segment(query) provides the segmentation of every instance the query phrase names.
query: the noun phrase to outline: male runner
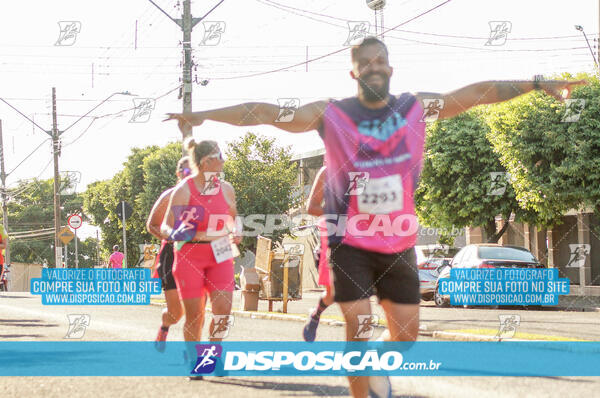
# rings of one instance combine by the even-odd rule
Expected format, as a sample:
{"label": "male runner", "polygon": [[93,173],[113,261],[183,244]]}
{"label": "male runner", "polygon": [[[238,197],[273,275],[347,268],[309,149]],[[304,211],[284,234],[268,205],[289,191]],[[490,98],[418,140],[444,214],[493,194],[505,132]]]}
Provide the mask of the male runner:
{"label": "male runner", "polygon": [[[361,321],[371,314],[369,297],[376,293],[385,312],[391,341],[415,341],[418,335],[420,294],[415,252],[417,225],[413,197],[421,170],[425,136],[424,107],[431,118],[431,103],[436,107],[437,119],[451,118],[474,106],[505,101],[539,88],[559,101],[567,98],[574,86],[586,83],[582,81],[488,81],[472,84],[448,93],[425,93],[389,95],[389,83],[393,70],[388,61],[388,52],[384,43],[372,36],[351,49],[352,68],[350,75],[357,83],[359,95],[339,101],[318,101],[299,107],[290,122],[277,121],[281,109],[275,105],[254,102],[213,110],[182,114],[168,114],[167,120],[177,120],[182,131],[201,124],[205,119],[241,126],[268,124],[293,133],[317,130],[325,143],[327,171],[325,190],[325,214],[347,215],[347,227],[343,233],[329,232],[330,259],[334,277],[335,301],[339,303],[346,320],[347,340],[363,340],[357,333]],[[368,395],[370,380],[366,377],[350,377],[350,389],[354,397],[364,397]],[[391,387],[386,377],[384,386],[379,378],[372,378],[372,391],[375,396],[391,396]],[[359,174],[363,179],[360,189],[350,189],[350,183]]]}

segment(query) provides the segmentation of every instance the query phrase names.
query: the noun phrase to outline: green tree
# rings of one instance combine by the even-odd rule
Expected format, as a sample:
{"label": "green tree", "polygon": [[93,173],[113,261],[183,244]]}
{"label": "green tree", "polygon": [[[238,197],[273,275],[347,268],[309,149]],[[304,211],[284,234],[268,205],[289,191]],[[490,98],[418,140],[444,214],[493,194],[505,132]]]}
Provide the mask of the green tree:
{"label": "green tree", "polygon": [[[582,74],[576,78],[586,78],[592,84],[573,90],[571,107],[574,112],[582,111],[577,121],[566,122],[565,116],[567,111],[566,105],[542,93],[538,92],[519,97],[509,102],[491,107],[485,116],[490,127],[489,138],[502,163],[513,177],[513,184],[519,206],[538,213],[538,225],[550,226],[561,222],[562,215],[568,210],[585,205],[593,207],[598,214],[600,207],[600,132],[600,83],[596,77]],[[559,77],[572,80],[573,76],[565,74]],[[585,100],[585,105],[580,109],[576,106],[582,104],[579,100]]]}
{"label": "green tree", "polygon": [[[42,263],[46,260],[49,265],[55,265],[54,246],[54,233],[47,233],[54,225],[53,179],[45,180],[34,179],[19,182],[16,187],[8,192],[9,199],[8,206],[8,219],[11,256],[11,262]],[[75,212],[81,212],[83,204],[83,195],[61,195],[61,226],[65,226],[67,222],[67,217]],[[92,266],[87,262],[82,262],[83,256],[89,257],[91,253],[81,244],[81,240],[78,240],[80,259],[80,266]],[[71,241],[67,247],[74,253],[74,241]],[[37,235],[26,237],[14,237],[15,234],[20,235]],[[69,256],[69,263],[74,262],[74,256]],[[37,231],[29,234],[28,231]]]}
{"label": "green tree", "polygon": [[[277,146],[274,139],[264,137],[248,132],[245,136],[229,145],[226,152],[227,160],[224,167],[225,179],[232,184],[236,192],[237,206],[239,215],[270,214],[285,215],[289,210],[299,204],[299,198],[293,194],[297,177],[297,168],[291,161],[290,148]],[[290,234],[289,225],[284,229],[277,230],[267,236],[278,242],[286,234]],[[256,242],[256,237],[247,237],[243,239],[242,249],[254,250]]]}
{"label": "green tree", "polygon": [[472,110],[453,118],[440,121],[428,126],[426,139],[423,169],[419,186],[415,194],[417,214],[424,225],[448,230],[472,226],[482,226],[489,242],[497,242],[508,226],[508,220],[501,230],[496,232],[495,216],[500,215],[507,221],[513,212],[517,213],[518,209],[513,190],[506,178],[503,179],[506,189],[502,194],[492,194],[500,191],[493,192],[491,173],[504,173],[505,171],[486,136],[488,128],[481,116],[480,110]]}
{"label": "green tree", "polygon": [[103,237],[102,244],[102,256],[105,260],[112,250],[114,244],[122,246],[122,221],[116,213],[117,206],[123,200],[130,204],[133,210],[131,217],[126,220],[128,258],[126,263],[130,266],[136,264],[139,258],[139,245],[155,239],[146,230],[146,221],[150,210],[155,201],[164,190],[174,185],[176,181],[175,172],[176,164],[181,156],[180,143],[171,143],[164,147],[150,146],[143,148],[133,148],[123,168],[109,180],[96,182],[89,185],[84,195],[84,206],[96,225],[101,228]]}
{"label": "green tree", "polygon": [[142,213],[148,215],[157,198],[167,189],[174,186],[177,182],[177,178],[175,174],[177,164],[181,156],[181,143],[175,142],[151,153],[144,159],[142,167],[145,184],[141,193],[136,199],[136,206],[140,209]]}

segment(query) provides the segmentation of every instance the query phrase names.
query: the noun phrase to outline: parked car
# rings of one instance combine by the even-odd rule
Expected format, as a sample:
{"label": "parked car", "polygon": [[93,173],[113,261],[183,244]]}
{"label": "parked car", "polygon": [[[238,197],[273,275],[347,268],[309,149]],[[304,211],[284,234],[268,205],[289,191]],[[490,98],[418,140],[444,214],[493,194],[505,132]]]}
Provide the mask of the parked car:
{"label": "parked car", "polygon": [[418,264],[421,296],[423,300],[432,300],[434,293],[439,273],[444,267],[448,267],[452,259],[453,258],[430,258]]}
{"label": "parked car", "polygon": [[486,243],[484,244],[475,244],[467,245],[454,256],[449,266],[441,269],[435,284],[433,298],[436,306],[443,307],[448,306],[450,301],[450,297],[446,295],[439,295],[439,280],[443,278],[449,278],[451,268],[458,268],[545,268],[528,249],[516,246],[505,246],[497,244]]}

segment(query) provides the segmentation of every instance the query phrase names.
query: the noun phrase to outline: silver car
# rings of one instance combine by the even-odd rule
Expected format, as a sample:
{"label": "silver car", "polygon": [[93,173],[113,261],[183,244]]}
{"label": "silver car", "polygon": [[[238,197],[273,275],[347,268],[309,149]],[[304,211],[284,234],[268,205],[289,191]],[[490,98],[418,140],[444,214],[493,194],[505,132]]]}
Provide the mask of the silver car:
{"label": "silver car", "polygon": [[453,258],[430,258],[418,264],[418,271],[420,283],[420,291],[422,299],[427,301],[433,299],[435,289],[439,273],[443,268],[448,267],[452,259]]}

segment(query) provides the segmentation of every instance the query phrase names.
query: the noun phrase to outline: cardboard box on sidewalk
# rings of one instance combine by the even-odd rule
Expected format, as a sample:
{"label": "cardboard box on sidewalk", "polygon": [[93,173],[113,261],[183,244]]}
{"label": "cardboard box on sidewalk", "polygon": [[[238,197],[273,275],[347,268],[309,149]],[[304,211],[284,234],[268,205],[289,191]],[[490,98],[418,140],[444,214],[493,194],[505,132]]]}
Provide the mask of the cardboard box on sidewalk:
{"label": "cardboard box on sidewalk", "polygon": [[257,271],[253,268],[243,268],[240,277],[240,282],[242,286],[242,309],[245,311],[257,311],[258,307],[260,284],[259,277]]}
{"label": "cardboard box on sidewalk", "polygon": [[242,268],[240,279],[241,287],[243,291],[254,291],[258,292],[260,287],[259,276],[255,268]]}

